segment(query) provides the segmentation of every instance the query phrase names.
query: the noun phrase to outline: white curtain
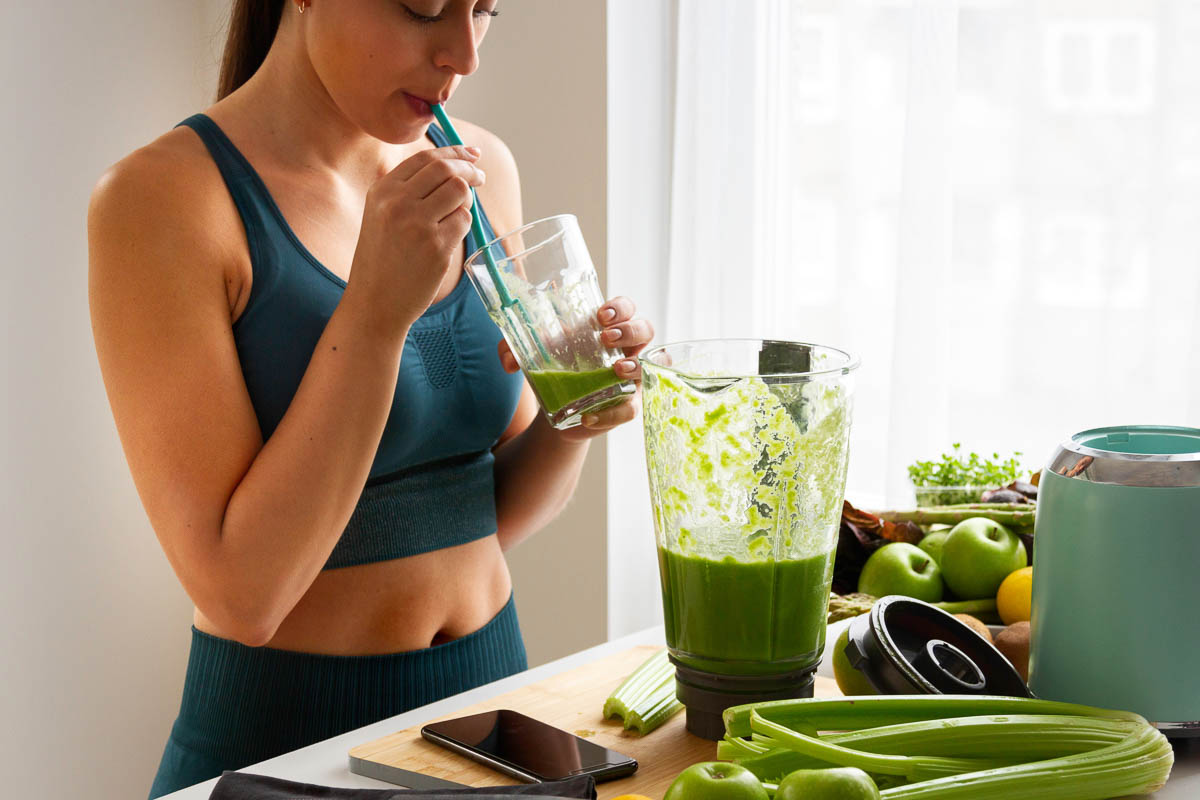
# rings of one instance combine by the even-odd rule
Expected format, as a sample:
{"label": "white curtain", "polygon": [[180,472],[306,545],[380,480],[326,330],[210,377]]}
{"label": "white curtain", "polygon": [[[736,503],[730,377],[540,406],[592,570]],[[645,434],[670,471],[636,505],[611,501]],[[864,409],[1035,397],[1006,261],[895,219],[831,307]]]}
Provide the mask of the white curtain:
{"label": "white curtain", "polygon": [[[758,335],[848,348],[861,356],[847,497],[866,506],[912,504],[905,465],[938,454],[955,442],[982,453],[1022,451],[1026,467],[1038,469],[1059,440],[1088,427],[1130,423],[1200,425],[1200,54],[1200,3],[1184,0],[1114,0],[1100,4],[1063,0],[658,0],[610,0],[609,205],[629,218],[631,204],[663,219],[653,236],[631,228],[610,213],[610,289],[652,289],[660,340]],[[632,88],[619,39],[657,13],[657,45],[673,56],[669,79]],[[653,174],[623,156],[649,126],[668,138],[668,167]],[[614,440],[610,459],[635,458],[631,443]],[[639,249],[666,255],[639,259]]]}

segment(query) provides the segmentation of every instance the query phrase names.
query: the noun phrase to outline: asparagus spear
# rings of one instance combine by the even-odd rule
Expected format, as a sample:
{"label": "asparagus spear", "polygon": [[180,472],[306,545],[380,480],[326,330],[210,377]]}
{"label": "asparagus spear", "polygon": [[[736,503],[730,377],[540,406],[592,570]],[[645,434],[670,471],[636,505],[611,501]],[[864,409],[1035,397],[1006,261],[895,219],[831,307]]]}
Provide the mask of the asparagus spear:
{"label": "asparagus spear", "polygon": [[973,517],[983,517],[1015,529],[1024,530],[1033,529],[1035,520],[1035,510],[1023,504],[967,504],[963,506],[951,507],[927,507],[904,511],[888,511],[870,512],[883,519],[894,522],[909,521],[921,525],[927,525],[939,523],[954,524]]}

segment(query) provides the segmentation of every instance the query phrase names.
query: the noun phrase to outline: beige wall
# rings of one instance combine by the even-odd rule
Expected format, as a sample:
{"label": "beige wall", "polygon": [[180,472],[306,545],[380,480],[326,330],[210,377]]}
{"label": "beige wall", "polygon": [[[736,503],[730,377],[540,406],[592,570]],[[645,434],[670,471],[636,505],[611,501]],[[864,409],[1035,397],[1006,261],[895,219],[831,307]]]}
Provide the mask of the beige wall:
{"label": "beige wall", "polygon": [[[604,286],[606,256],[605,127],[605,3],[594,0],[503,0],[481,51],[481,69],[463,83],[448,108],[455,115],[476,122],[500,136],[514,153],[521,175],[525,221],[560,213],[576,214]],[[605,449],[602,439],[592,445],[575,498],[557,521],[509,554],[519,611],[532,666],[606,640],[606,548]]]}
{"label": "beige wall", "polygon": [[[106,166],[211,101],[221,34],[218,26],[229,0],[6,3],[0,43],[0,105],[5,119],[0,129],[0,241],[4,246],[0,360],[0,502],[4,537],[0,573],[0,769],[7,797],[143,798],[178,704],[189,637],[190,604],[166,562],[142,511],[120,449],[95,360],[87,312],[85,212],[89,190]],[[506,0],[484,52],[484,68],[455,102],[453,112],[491,127],[508,142],[522,165],[527,218],[563,211],[577,212],[598,264],[604,264],[603,3],[586,0]],[[531,660],[534,664],[604,639],[604,448],[596,447],[584,475],[584,488],[560,521],[511,554]]]}
{"label": "beige wall", "polygon": [[89,190],[106,166],[204,105],[215,78],[204,32],[212,10],[203,3],[123,0],[119,2],[11,3],[5,6],[0,65],[4,125],[0,127],[0,237],[4,252],[2,374],[0,412],[3,435],[0,507],[3,511],[4,555],[0,562],[0,766],[7,797],[143,798],[179,699],[189,633],[190,604],[174,578],[140,507],[118,442],[96,364],[87,309],[85,214]]}

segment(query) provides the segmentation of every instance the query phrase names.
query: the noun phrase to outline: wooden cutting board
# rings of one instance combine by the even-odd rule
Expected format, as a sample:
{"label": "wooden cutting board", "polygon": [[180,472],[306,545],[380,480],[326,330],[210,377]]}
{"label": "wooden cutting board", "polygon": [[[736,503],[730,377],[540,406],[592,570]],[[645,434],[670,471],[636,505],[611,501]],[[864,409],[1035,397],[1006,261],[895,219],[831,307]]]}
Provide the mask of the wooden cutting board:
{"label": "wooden cutting board", "polygon": [[[676,775],[689,764],[716,759],[716,744],[688,734],[685,729],[685,712],[681,712],[661,727],[644,737],[624,730],[619,720],[604,720],[600,714],[605,700],[623,679],[657,650],[655,646],[639,646],[488,700],[442,718],[455,717],[504,708],[515,710],[637,759],[640,767],[634,776],[598,784],[599,800],[609,800],[623,794],[634,793],[660,799]],[[353,748],[348,755],[364,760],[417,772],[473,786],[493,786],[517,783],[512,779],[422,739],[416,726]],[[834,681],[817,675],[814,694],[819,697],[841,696]]]}

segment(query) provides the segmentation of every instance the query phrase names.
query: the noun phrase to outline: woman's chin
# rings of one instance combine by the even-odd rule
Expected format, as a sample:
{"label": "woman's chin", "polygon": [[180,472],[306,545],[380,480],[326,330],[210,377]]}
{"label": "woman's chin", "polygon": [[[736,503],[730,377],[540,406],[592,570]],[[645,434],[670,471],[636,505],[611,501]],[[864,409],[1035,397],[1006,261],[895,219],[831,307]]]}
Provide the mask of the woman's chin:
{"label": "woman's chin", "polygon": [[417,120],[410,117],[403,119],[394,119],[377,126],[368,132],[377,139],[384,142],[397,145],[410,144],[421,140],[426,137],[426,133],[430,124],[430,120]]}

